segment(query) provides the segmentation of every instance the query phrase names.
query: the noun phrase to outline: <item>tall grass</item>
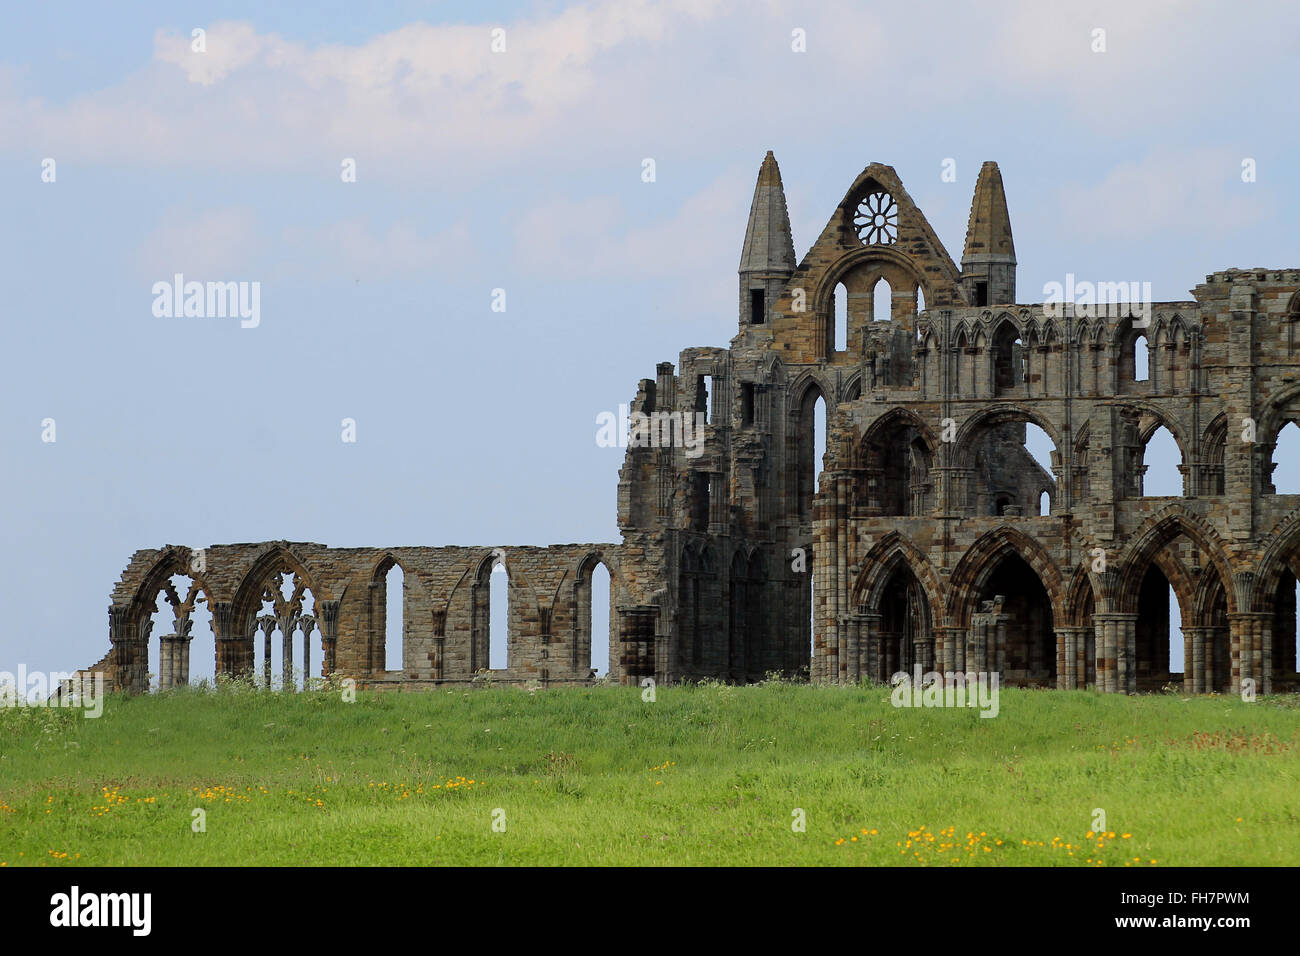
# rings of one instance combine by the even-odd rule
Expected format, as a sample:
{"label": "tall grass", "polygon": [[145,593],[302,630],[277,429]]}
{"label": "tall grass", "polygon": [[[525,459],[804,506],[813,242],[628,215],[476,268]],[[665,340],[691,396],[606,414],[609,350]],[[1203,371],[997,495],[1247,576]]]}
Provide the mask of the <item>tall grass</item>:
{"label": "tall grass", "polygon": [[1083,692],[1004,690],[995,720],[966,709],[895,709],[885,690],[771,683],[753,687],[704,686],[659,688],[655,702],[644,702],[638,689],[611,687],[529,690],[493,686],[408,694],[361,694],[350,704],[338,692],[284,693],[233,687],[108,700],[101,719],[83,719],[77,711],[16,708],[0,711],[0,865],[417,864],[1279,865],[1300,863],[1300,699],[1105,695]]}

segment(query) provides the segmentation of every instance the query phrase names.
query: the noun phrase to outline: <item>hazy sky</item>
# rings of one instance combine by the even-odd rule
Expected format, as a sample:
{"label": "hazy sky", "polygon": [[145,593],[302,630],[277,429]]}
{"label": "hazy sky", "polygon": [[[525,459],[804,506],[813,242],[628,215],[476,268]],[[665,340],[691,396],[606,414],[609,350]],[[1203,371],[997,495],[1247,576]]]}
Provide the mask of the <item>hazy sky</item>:
{"label": "hazy sky", "polygon": [[[0,668],[67,669],[96,662],[106,649],[109,591],[136,548],[282,539],[357,545],[528,544],[616,540],[615,495],[621,451],[595,445],[595,416],[633,398],[637,381],[688,346],[724,345],[737,328],[736,271],[754,179],[767,148],[780,160],[798,253],[803,255],[859,171],[873,160],[891,164],[957,260],[980,162],[1000,163],[1014,227],[1022,302],[1071,271],[1083,279],[1151,281],[1155,299],[1181,299],[1213,269],[1300,266],[1295,50],[1300,10],[1290,3],[884,3],[610,2],[321,4],[157,3],[10,6],[0,38],[0,270],[5,363],[0,378],[4,510],[0,522]],[[192,279],[260,282],[261,322],[154,316],[151,286],[179,272]],[[341,419],[356,419],[357,442],[340,441]],[[1257,182],[1241,182],[1244,158],[1256,161]],[[491,311],[493,289],[506,289],[506,312]],[[193,28],[205,28],[206,52],[191,50]],[[492,52],[492,29],[505,29],[505,52]],[[643,159],[655,159],[656,182],[642,182]],[[956,160],[957,182],[940,179],[946,158]],[[45,418],[56,420],[56,442],[41,441]],[[356,160],[357,182],[341,182],[346,159]],[[55,159],[56,182],[42,182],[44,159]],[[806,52],[792,51],[793,30],[806,31]],[[1092,52],[1096,28],[1105,30],[1106,52]]]}

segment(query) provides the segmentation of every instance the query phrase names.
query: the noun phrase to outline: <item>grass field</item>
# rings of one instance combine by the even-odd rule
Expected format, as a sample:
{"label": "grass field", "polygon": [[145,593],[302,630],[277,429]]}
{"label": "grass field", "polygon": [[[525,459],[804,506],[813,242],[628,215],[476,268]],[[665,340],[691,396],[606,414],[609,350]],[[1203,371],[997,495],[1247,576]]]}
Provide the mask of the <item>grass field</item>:
{"label": "grass field", "polygon": [[[414,694],[361,694],[349,704],[336,692],[182,691],[130,699],[110,697],[100,719],[84,719],[77,710],[12,708],[0,711],[0,865],[662,864],[783,865],[1272,865],[1300,863],[1300,699],[1101,695],[1088,692],[1002,691],[999,717],[982,720],[975,709],[894,709],[886,690],[771,683],[754,687],[659,687],[654,703],[628,688],[526,690],[492,687]],[[1106,813],[1105,830],[1089,835],[1097,808]]]}

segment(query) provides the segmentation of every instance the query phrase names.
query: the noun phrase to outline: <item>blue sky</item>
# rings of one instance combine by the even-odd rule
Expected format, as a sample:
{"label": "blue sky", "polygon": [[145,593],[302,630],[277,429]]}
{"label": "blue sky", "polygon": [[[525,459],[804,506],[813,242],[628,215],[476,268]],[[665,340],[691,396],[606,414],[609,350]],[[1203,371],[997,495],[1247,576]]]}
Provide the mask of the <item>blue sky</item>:
{"label": "blue sky", "polygon": [[[1021,301],[1065,277],[1151,281],[1155,299],[1179,299],[1217,268],[1300,265],[1294,46],[1300,11],[1286,3],[1037,3],[692,3],[422,3],[25,5],[9,10],[0,40],[0,297],[6,362],[0,380],[3,514],[0,518],[0,668],[63,669],[92,663],[106,651],[108,594],[135,548],[288,538],[337,545],[539,544],[614,539],[618,450],[595,446],[595,416],[632,398],[637,381],[688,346],[725,344],[736,329],[735,272],[756,172],[767,148],[780,160],[799,255],[803,255],[858,172],[873,160],[891,165],[958,259],[975,176],[983,160],[1000,163],[1015,231]],[[154,317],[150,286],[174,275],[262,283],[262,323]],[[342,418],[357,420],[357,443],[340,442]],[[343,159],[356,159],[357,183],[340,182]],[[490,311],[492,289],[506,289],[507,312]],[[190,50],[192,28],[206,29],[206,53]],[[57,442],[41,442],[41,421],[56,419]],[[506,52],[491,52],[491,29],[505,29]],[[1242,159],[1256,160],[1257,181],[1241,182]],[[643,158],[656,159],[656,182],[641,181]],[[957,183],[941,181],[944,159],[956,159]],[[792,30],[806,30],[807,52],[791,51]],[[57,161],[55,183],[40,181],[45,157]],[[1106,52],[1092,53],[1094,29],[1106,30]]]}

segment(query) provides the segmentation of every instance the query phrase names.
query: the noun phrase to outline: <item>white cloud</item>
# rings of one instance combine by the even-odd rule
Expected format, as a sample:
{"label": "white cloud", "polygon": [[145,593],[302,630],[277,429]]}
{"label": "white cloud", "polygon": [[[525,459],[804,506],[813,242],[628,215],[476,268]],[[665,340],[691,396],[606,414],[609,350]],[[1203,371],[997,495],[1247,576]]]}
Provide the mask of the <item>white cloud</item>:
{"label": "white cloud", "polygon": [[[1060,102],[1064,113],[1111,121],[1083,133],[1112,139],[1133,135],[1133,102],[1159,104],[1161,124],[1203,110],[1210,99],[1231,97],[1232,78],[1194,64],[1237,56],[1249,36],[1253,57],[1278,55],[1298,16],[1283,5],[1268,3],[1270,30],[1223,30],[1215,9],[1168,0],[1139,5],[1113,0],[1067,9],[1033,0],[950,6],[940,15],[905,6],[871,9],[851,0],[829,0],[811,9],[783,1],[759,5],[733,0],[601,0],[505,24],[507,52],[490,51],[493,25],[408,25],[355,44],[306,44],[238,21],[208,24],[205,53],[194,53],[188,33],[158,32],[152,60],[113,86],[56,103],[20,96],[13,82],[0,84],[0,144],[39,143],[45,154],[112,161],[244,168],[333,166],[341,156],[362,156],[406,175],[491,175],[510,165],[547,158],[568,164],[584,155],[718,151],[738,136],[767,129],[772,136],[827,135],[844,126],[873,125],[885,132],[909,116],[914,122],[973,106],[989,111],[991,128],[1007,120],[1007,103]],[[1090,52],[1091,29],[1107,29],[1108,53]],[[807,29],[808,53],[790,52],[792,28]]]}
{"label": "white cloud", "polygon": [[1060,186],[1060,223],[1078,240],[1130,240],[1172,233],[1216,239],[1267,220],[1270,208],[1259,184],[1241,182],[1241,158],[1222,149],[1166,150],[1155,151],[1140,160],[1114,165],[1102,180],[1093,184],[1067,183]]}
{"label": "white cloud", "polygon": [[197,279],[232,280],[241,277],[258,255],[261,245],[255,217],[251,210],[240,206],[200,211],[177,208],[170,210],[136,250],[135,260],[142,274],[151,279],[167,279],[178,271]]}
{"label": "white cloud", "polygon": [[438,233],[426,236],[407,222],[396,222],[383,231],[376,231],[364,219],[349,219],[314,228],[288,227],[282,235],[285,257],[306,275],[339,274],[372,280],[454,274],[465,267],[472,258],[469,233],[465,223],[459,222]]}
{"label": "white cloud", "polygon": [[380,229],[365,218],[345,219],[317,226],[287,226],[279,231],[279,242],[272,244],[263,238],[275,232],[245,207],[229,207],[198,212],[178,209],[170,211],[137,248],[135,259],[143,275],[151,280],[166,279],[178,271],[196,280],[231,280],[282,277],[345,276],[371,280],[454,274],[466,268],[474,253],[466,223],[459,221],[436,233],[424,234],[409,222],[398,221]]}

